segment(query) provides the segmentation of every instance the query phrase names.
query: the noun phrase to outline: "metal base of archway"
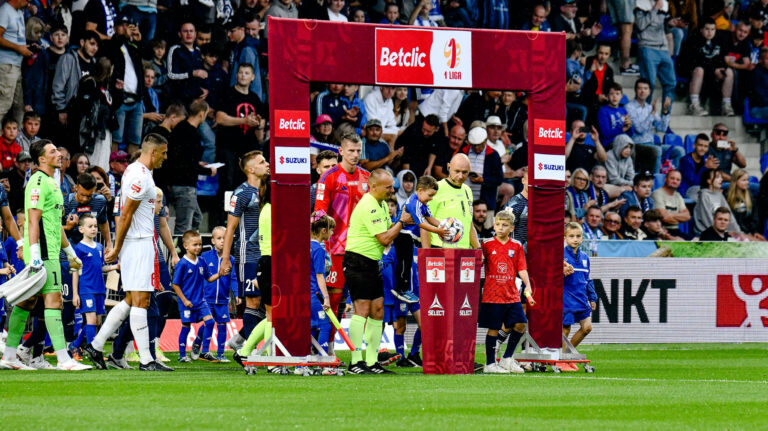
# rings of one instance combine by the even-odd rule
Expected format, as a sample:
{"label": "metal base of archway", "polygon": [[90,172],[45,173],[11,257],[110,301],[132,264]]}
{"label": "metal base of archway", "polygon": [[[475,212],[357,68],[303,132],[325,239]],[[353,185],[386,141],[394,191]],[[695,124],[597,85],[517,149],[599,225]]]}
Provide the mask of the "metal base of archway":
{"label": "metal base of archway", "polygon": [[310,135],[309,86],[311,81],[360,84],[526,91],[529,99],[529,187],[528,267],[531,279],[536,282],[538,307],[530,311],[532,334],[543,347],[559,347],[561,343],[563,261],[562,224],[564,211],[565,129],[565,34],[561,33],[416,28],[412,27],[269,18],[268,23],[272,189],[272,235],[273,325],[277,336],[287,350],[297,356],[307,356],[310,349],[310,263],[309,201],[310,177],[308,140]]}

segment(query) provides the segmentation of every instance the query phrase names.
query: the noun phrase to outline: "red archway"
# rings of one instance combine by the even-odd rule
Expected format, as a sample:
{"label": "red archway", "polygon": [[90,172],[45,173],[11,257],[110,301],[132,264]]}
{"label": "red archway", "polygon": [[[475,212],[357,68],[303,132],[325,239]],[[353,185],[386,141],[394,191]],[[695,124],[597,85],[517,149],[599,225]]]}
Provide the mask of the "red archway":
{"label": "red archway", "polygon": [[273,323],[278,338],[293,355],[307,355],[310,347],[310,307],[309,156],[309,85],[311,81],[352,83],[367,85],[385,84],[526,91],[529,95],[529,165],[532,173],[529,193],[528,262],[530,275],[534,283],[537,307],[531,310],[531,333],[542,347],[561,347],[564,186],[565,155],[565,36],[561,33],[417,28],[271,18],[269,22],[269,73],[272,177]]}

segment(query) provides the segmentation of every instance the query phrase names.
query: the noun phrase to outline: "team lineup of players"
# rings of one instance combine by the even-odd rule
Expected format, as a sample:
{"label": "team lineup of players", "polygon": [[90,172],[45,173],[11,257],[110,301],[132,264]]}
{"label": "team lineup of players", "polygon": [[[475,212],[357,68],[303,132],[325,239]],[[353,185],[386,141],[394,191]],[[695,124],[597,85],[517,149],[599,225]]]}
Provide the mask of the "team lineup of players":
{"label": "team lineup of players", "polygon": [[[17,369],[53,368],[39,355],[47,330],[59,360],[59,369],[90,369],[72,358],[81,346],[96,368],[130,369],[124,357],[125,348],[133,337],[143,371],[172,371],[156,344],[164,326],[163,316],[175,292],[182,324],[179,336],[179,363],[198,359],[225,363],[224,345],[235,350],[234,358],[240,365],[259,343],[271,336],[271,214],[269,190],[269,164],[259,150],[245,154],[239,164],[247,180],[235,190],[228,204],[227,226],[212,229],[212,249],[203,255],[201,234],[190,230],[182,236],[183,257],[176,255],[168,228],[162,191],[155,188],[152,173],[167,157],[167,144],[161,136],[149,134],[143,143],[140,156],[125,172],[116,205],[116,239],[105,248],[95,238],[105,224],[104,208],[87,177],[79,178],[75,192],[61,203],[54,198],[58,189],[52,177],[58,155],[52,143],[36,147],[40,168],[33,178],[41,185],[50,179],[47,189],[27,188],[25,239],[25,260],[34,268],[45,267],[51,280],[42,291],[44,300],[38,302],[34,331],[21,347],[19,328],[36,309],[34,301],[15,306],[9,320],[9,335],[0,368]],[[354,374],[387,374],[386,364],[396,363],[399,367],[420,367],[420,329],[416,330],[409,354],[405,354],[406,317],[410,312],[420,327],[416,250],[420,247],[440,246],[445,231],[438,220],[452,215],[471,227],[472,195],[465,183],[470,161],[461,153],[451,160],[449,177],[439,182],[428,175],[418,179],[415,192],[400,209],[393,198],[393,177],[384,169],[371,173],[357,166],[363,148],[359,136],[352,134],[342,137],[338,163],[323,173],[317,187],[311,223],[311,332],[324,350],[333,355],[334,330],[325,314],[325,309],[340,315],[352,303],[354,311],[349,330],[354,345],[368,345],[364,361],[360,351],[353,352],[348,371]],[[504,210],[494,220],[495,236],[480,244],[473,227],[458,246],[482,248],[486,275],[479,316],[479,326],[487,328],[485,373],[521,373],[524,369],[511,357],[528,323],[516,282],[518,274],[525,287],[524,296],[531,299],[524,249],[512,236],[516,216]],[[590,332],[595,296],[589,276],[589,258],[580,250],[581,226],[569,224],[565,230],[565,275],[563,331],[568,336],[571,323],[581,323],[572,341],[575,346]],[[99,329],[99,317],[104,314],[106,289],[102,273],[120,268],[126,298],[113,307]],[[230,296],[246,299],[242,330],[226,341]],[[394,325],[396,354],[378,353],[384,322]],[[65,338],[60,309],[63,294],[66,326],[74,326],[68,314],[85,316],[81,331],[70,330]],[[158,236],[171,251],[173,278],[158,246]],[[35,238],[28,227],[43,214],[44,236]],[[202,323],[188,357],[187,340],[193,323]],[[121,330],[107,359],[102,354],[107,338]],[[75,270],[70,284],[60,278],[82,264],[82,274]],[[216,326],[218,353],[208,352]],[[496,356],[505,340],[508,347],[500,359]],[[322,374],[334,374],[337,370],[327,367]],[[77,245],[70,247],[65,230]],[[45,244],[47,251],[39,255],[40,243]],[[60,244],[49,239],[58,234]]]}

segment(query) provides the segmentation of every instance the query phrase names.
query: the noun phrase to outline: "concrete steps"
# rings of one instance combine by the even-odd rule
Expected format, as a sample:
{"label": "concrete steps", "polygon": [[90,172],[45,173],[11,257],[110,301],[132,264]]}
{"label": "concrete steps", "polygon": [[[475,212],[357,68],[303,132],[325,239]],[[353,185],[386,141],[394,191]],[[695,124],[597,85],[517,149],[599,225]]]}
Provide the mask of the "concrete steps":
{"label": "concrete steps", "polygon": [[[686,135],[704,133],[709,136],[714,125],[718,123],[724,123],[729,129],[729,139],[733,139],[737,144],[747,163],[747,169],[751,175],[760,178],[759,161],[761,154],[760,145],[757,138],[749,134],[741,116],[728,117],[720,116],[706,116],[702,117],[687,115],[688,99],[683,100],[675,100],[672,106],[670,128],[684,139]],[[624,93],[630,101],[635,98],[634,85],[638,77],[632,76],[621,76],[618,72],[618,64],[611,64],[615,72],[614,80],[622,85]],[[657,81],[654,91],[654,99],[661,94],[661,88]],[[656,108],[661,110],[661,101]]]}

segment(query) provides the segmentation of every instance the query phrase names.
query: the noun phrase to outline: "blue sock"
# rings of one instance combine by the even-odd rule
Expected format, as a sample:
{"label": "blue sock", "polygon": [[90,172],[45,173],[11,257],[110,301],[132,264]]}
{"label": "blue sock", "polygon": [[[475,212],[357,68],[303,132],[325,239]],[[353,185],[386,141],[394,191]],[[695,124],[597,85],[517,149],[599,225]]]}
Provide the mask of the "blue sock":
{"label": "blue sock", "polygon": [[246,308],[243,315],[243,327],[241,333],[246,340],[253,329],[264,317],[261,317],[258,309]]}
{"label": "blue sock", "polygon": [[179,358],[186,356],[186,342],[188,335],[190,331],[190,326],[182,326],[179,336]]}
{"label": "blue sock", "polygon": [[503,356],[505,358],[512,357],[519,341],[523,334],[518,332],[514,330],[511,330],[508,340],[507,347]]}
{"label": "blue sock", "polygon": [[394,336],[394,342],[396,350],[397,353],[401,355],[401,357],[405,358],[405,349],[404,334],[399,334],[395,333]]}
{"label": "blue sock", "polygon": [[193,342],[193,345],[202,345],[203,330],[203,326],[201,326],[197,333],[196,337]]}
{"label": "blue sock", "polygon": [[327,354],[330,340],[331,325],[328,319],[324,319],[320,325],[319,330],[317,341],[326,352]]}
{"label": "blue sock", "polygon": [[159,318],[155,316],[156,317],[148,317],[149,346],[151,355],[153,360],[157,360],[156,355],[156,340],[158,337],[158,322]]}
{"label": "blue sock", "polygon": [[410,352],[410,355],[417,355],[419,354],[422,341],[421,331],[420,328],[415,332],[412,345]]}
{"label": "blue sock", "polygon": [[496,360],[496,344],[497,336],[487,335],[485,343],[486,355],[486,365],[494,364]]}
{"label": "blue sock", "polygon": [[113,343],[113,347],[112,356],[116,359],[122,359],[125,351],[129,343],[133,340],[133,335],[129,323],[129,319],[127,319],[121,327],[117,337]]}
{"label": "blue sock", "polygon": [[96,335],[97,331],[97,327],[96,325],[86,324],[85,329],[85,336],[88,343],[90,344],[93,340]]}
{"label": "blue sock", "polygon": [[[72,348],[78,348],[82,345],[86,338],[88,328],[86,328],[90,325],[85,325],[79,332],[75,341],[70,344],[71,349]],[[94,335],[95,337],[95,332]]]}
{"label": "blue sock", "polygon": [[227,324],[217,324],[217,344],[218,348],[217,353],[218,356],[223,356],[224,354],[225,347],[227,336]]}
{"label": "blue sock", "polygon": [[203,331],[197,331],[199,332],[203,332],[202,339],[202,347],[201,354],[208,353],[212,336],[214,325],[215,327],[215,322],[212,318],[208,320],[204,321],[204,326]]}

